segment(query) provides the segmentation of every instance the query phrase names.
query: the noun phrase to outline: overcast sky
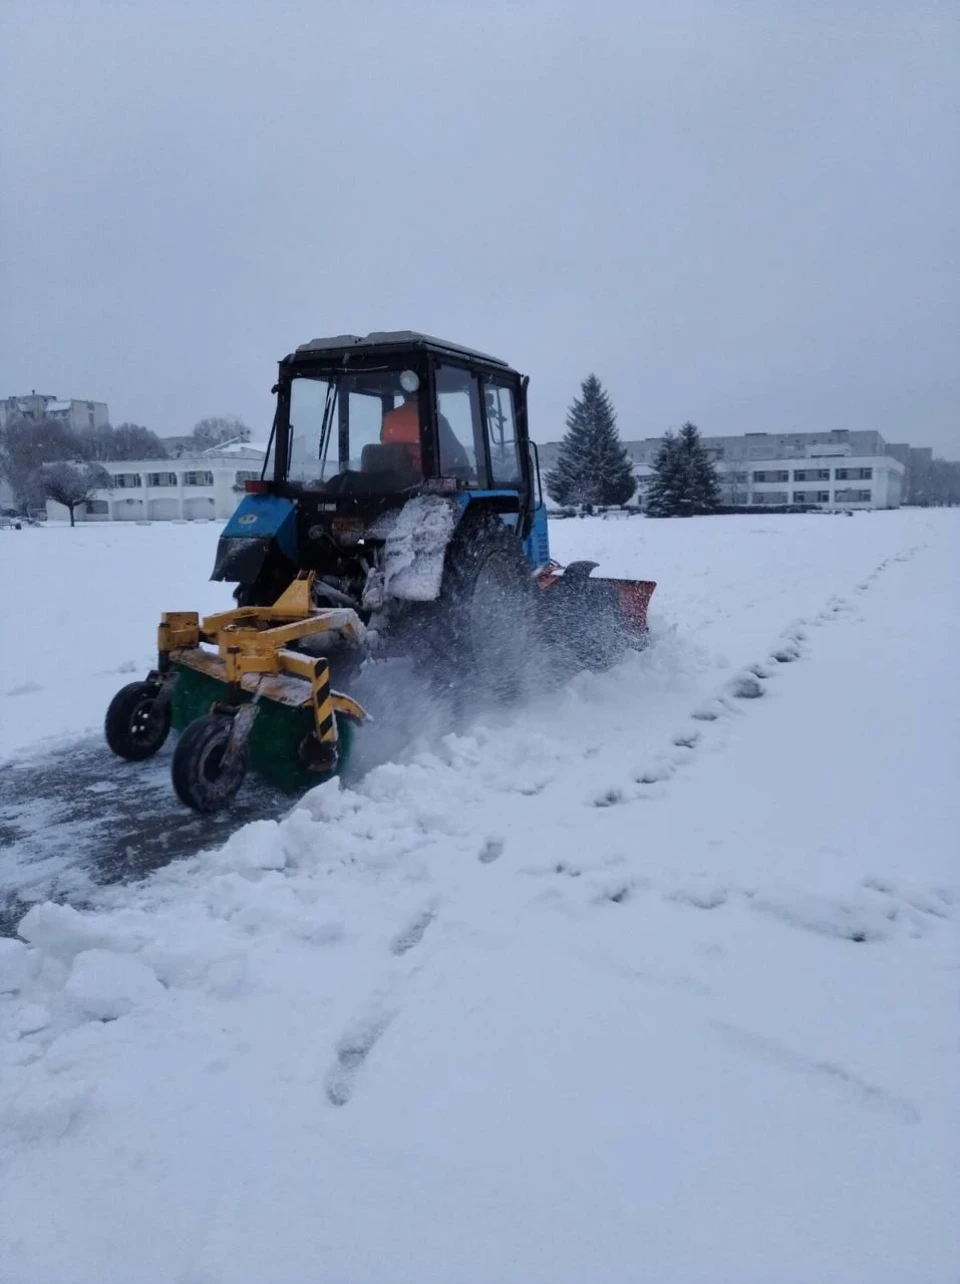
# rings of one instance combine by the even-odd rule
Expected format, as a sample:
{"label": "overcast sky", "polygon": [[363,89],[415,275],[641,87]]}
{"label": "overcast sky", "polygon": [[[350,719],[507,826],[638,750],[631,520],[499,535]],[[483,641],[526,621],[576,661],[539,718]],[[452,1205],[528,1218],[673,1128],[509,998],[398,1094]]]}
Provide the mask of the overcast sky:
{"label": "overcast sky", "polygon": [[36,390],[108,401],[113,421],[136,420],[165,435],[186,432],[204,415],[237,413],[258,429],[268,424],[276,359],[314,335],[417,328],[501,355],[531,376],[531,426],[540,442],[560,437],[567,405],[587,372],[596,371],[614,397],[624,438],[652,435],[692,418],[704,433],[868,427],[960,459],[960,4],[746,0],[741,3],[428,0],[287,3],[0,0],[0,396]]}

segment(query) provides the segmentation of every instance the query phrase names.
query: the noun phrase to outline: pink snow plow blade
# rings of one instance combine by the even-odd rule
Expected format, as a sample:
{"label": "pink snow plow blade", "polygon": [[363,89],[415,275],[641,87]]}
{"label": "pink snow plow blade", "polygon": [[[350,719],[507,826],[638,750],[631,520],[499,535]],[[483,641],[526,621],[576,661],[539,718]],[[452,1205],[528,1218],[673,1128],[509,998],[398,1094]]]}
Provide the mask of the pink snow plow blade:
{"label": "pink snow plow blade", "polygon": [[592,575],[596,562],[574,562],[565,568],[551,562],[535,577],[542,594],[542,616],[549,636],[555,642],[581,637],[594,640],[594,644],[587,641],[585,655],[589,654],[588,667],[595,667],[593,661],[603,653],[603,664],[607,664],[623,645],[643,645],[646,639],[648,606],[656,586],[656,582],[598,577]]}
{"label": "pink snow plow blade", "polygon": [[649,604],[656,586],[656,582],[595,577],[592,582],[608,586],[616,592],[619,602],[621,617],[626,628],[633,634],[640,636],[646,634],[648,628],[647,613]]}

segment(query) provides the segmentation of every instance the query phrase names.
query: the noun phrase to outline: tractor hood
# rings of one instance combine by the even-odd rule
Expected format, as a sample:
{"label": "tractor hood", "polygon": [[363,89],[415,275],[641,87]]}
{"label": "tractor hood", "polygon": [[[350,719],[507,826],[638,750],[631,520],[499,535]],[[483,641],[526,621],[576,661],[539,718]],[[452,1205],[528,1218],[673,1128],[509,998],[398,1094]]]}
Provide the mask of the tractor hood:
{"label": "tractor hood", "polygon": [[297,547],[295,509],[291,499],[272,495],[246,495],[226,525],[220,538],[211,579],[249,584],[255,580],[270,553],[276,549],[296,565]]}
{"label": "tractor hood", "polygon": [[226,581],[248,584],[254,582],[261,570],[271,550],[273,542],[269,537],[222,536],[219,541],[214,567],[210,578],[215,581]]}

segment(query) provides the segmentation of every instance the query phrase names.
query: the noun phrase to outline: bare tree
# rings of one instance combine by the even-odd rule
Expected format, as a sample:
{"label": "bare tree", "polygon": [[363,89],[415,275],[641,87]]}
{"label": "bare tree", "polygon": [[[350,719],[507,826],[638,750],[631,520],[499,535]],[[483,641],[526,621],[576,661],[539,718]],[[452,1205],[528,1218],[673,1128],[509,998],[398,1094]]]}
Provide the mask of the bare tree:
{"label": "bare tree", "polygon": [[167,451],[155,433],[141,425],[126,422],[114,427],[107,425],[84,432],[82,438],[85,456],[90,459],[100,461],[142,459],[168,459]]}
{"label": "bare tree", "polygon": [[925,471],[926,494],[925,501],[929,504],[940,506],[953,506],[960,503],[960,462],[950,461],[935,456]]}
{"label": "bare tree", "polygon": [[112,488],[112,479],[103,467],[96,463],[77,463],[59,462],[45,465],[40,469],[41,482],[45,496],[68,508],[71,528],[75,525],[75,508],[91,500],[96,490]]}
{"label": "bare tree", "polygon": [[86,457],[83,445],[78,436],[68,426],[56,420],[43,418],[38,420],[24,418],[10,421],[0,432],[0,474],[9,482],[19,509],[25,513],[33,504],[42,503],[45,496],[41,476],[43,465],[65,461],[81,461]]}
{"label": "bare tree", "polygon": [[199,421],[193,429],[192,434],[200,449],[210,449],[218,445],[233,441],[245,442],[250,440],[251,430],[242,420],[235,416],[207,417]]}

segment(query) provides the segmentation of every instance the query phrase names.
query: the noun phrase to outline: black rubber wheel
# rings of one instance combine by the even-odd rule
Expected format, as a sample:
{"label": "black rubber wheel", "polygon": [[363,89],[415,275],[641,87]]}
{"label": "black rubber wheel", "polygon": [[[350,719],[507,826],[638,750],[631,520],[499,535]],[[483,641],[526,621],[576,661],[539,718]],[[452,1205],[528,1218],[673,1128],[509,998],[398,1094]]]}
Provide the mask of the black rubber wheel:
{"label": "black rubber wheel", "polygon": [[486,514],[479,518],[465,517],[448,546],[440,594],[436,604],[430,636],[431,650],[451,683],[461,685],[465,682],[475,687],[478,695],[488,694],[503,700],[513,700],[521,693],[526,675],[533,671],[536,624],[535,588],[530,566],[517,535],[494,515]]}
{"label": "black rubber wheel", "polygon": [[180,735],[173,756],[171,771],[174,789],[181,801],[198,812],[211,813],[226,807],[233,800],[243,780],[247,765],[245,748],[237,755],[228,771],[223,770],[222,760],[230,734],[232,723],[228,716],[210,714],[197,719],[190,723]]}
{"label": "black rubber wheel", "polygon": [[168,700],[158,711],[156,703],[160,688],[155,682],[135,682],[125,686],[113,697],[105,717],[105,737],[110,748],[117,755],[129,761],[142,761],[156,754],[166,740],[171,725],[171,708]]}

